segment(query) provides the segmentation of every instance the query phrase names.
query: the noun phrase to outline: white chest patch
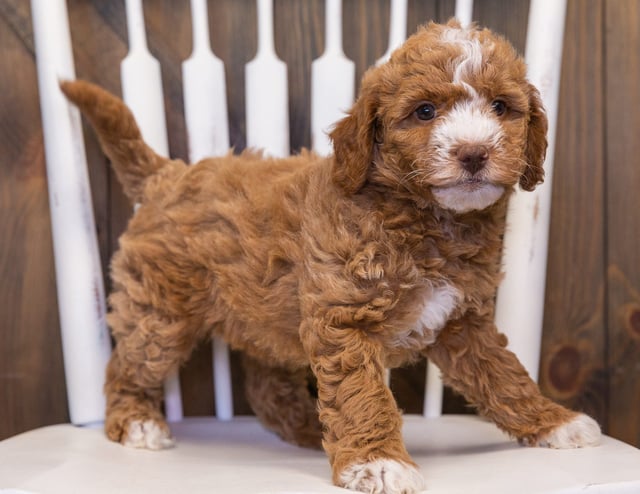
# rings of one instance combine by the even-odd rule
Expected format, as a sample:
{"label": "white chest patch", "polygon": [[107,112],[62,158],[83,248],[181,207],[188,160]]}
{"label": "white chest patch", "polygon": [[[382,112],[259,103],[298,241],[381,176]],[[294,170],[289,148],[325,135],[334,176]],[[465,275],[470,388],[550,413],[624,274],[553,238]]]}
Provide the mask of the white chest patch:
{"label": "white chest patch", "polygon": [[447,283],[434,288],[426,298],[421,314],[418,321],[418,329],[425,334],[431,331],[434,341],[437,334],[446,324],[455,308],[459,305],[463,296],[460,290]]}

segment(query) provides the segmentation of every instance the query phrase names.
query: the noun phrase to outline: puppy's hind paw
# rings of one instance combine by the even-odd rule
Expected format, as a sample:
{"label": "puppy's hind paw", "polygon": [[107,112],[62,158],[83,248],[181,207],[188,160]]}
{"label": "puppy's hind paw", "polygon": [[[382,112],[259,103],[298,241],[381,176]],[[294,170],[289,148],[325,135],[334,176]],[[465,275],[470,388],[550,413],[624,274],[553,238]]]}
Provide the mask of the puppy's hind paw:
{"label": "puppy's hind paw", "polygon": [[134,420],[129,423],[125,437],[122,440],[122,444],[125,446],[144,449],[157,450],[172,448],[175,444],[166,424],[160,424],[154,420]]}
{"label": "puppy's hind paw", "polygon": [[595,446],[599,444],[601,439],[601,431],[599,426],[595,420],[584,414],[579,414],[570,421],[553,429],[550,433],[540,439],[538,444],[541,446],[559,449],[577,448]]}
{"label": "puppy's hind paw", "polygon": [[371,494],[415,494],[425,489],[424,479],[415,467],[399,461],[388,459],[380,459],[370,462],[351,465],[340,474],[341,485],[346,488]]}

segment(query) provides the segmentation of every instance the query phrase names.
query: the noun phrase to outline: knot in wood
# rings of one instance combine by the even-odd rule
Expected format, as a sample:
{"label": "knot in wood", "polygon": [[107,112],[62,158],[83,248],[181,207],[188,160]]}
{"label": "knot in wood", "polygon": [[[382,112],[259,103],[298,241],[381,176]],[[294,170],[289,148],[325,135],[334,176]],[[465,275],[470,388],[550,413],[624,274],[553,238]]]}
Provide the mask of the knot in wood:
{"label": "knot in wood", "polygon": [[569,345],[565,345],[558,350],[550,359],[548,371],[549,380],[553,387],[559,392],[565,394],[574,394],[578,390],[580,381],[581,361],[581,355],[576,347]]}

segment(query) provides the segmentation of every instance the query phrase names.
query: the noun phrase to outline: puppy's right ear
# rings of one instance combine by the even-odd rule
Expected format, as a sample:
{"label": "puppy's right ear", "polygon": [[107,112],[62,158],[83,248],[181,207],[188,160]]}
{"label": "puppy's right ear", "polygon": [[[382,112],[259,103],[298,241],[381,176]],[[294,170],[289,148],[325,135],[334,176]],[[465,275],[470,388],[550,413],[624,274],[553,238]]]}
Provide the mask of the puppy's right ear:
{"label": "puppy's right ear", "polygon": [[369,167],[372,163],[376,136],[376,116],[378,105],[372,86],[367,84],[367,77],[364,78],[360,96],[345,118],[339,121],[330,135],[333,142],[335,158],[333,165],[332,178],[334,183],[342,188],[347,194],[354,194],[364,185]]}

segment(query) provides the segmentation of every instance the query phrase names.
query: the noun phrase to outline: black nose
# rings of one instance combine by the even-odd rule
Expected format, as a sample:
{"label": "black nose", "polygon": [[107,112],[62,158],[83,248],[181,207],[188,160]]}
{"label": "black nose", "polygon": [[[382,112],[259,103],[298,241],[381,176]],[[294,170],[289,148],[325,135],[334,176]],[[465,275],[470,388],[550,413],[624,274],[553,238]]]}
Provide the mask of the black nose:
{"label": "black nose", "polygon": [[473,144],[466,144],[459,147],[455,155],[462,165],[462,167],[472,175],[474,175],[484,168],[488,160],[489,156],[488,150],[485,146]]}

